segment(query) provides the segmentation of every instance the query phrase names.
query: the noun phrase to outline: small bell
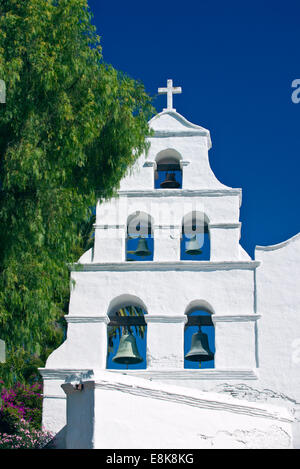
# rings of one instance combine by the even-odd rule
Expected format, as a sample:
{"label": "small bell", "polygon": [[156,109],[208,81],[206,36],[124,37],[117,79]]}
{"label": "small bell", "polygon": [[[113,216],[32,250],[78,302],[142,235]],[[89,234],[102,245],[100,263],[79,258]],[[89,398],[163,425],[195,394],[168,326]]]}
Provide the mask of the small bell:
{"label": "small bell", "polygon": [[131,253],[137,256],[144,257],[151,255],[151,251],[148,248],[147,242],[145,238],[139,237],[136,251],[134,251]]}
{"label": "small bell", "polygon": [[213,360],[214,354],[210,351],[208,342],[208,338],[207,334],[203,333],[199,325],[199,331],[193,334],[191,342],[191,348],[189,352],[185,355],[185,359],[191,361],[200,362]]}
{"label": "small bell", "polygon": [[120,339],[118,350],[116,354],[113,358],[113,362],[120,364],[124,364],[129,365],[141,363],[143,359],[140,355],[138,350],[135,337],[134,337],[131,332],[123,335]]}
{"label": "small bell", "polygon": [[180,186],[180,184],[177,180],[176,182],[175,173],[168,173],[167,171],[165,181],[163,181],[160,185],[161,188],[179,188]]}
{"label": "small bell", "polygon": [[194,235],[190,240],[186,242],[186,251],[185,249],[186,254],[193,255],[197,255],[202,254],[202,250],[200,248],[199,243],[196,237],[196,235]]}

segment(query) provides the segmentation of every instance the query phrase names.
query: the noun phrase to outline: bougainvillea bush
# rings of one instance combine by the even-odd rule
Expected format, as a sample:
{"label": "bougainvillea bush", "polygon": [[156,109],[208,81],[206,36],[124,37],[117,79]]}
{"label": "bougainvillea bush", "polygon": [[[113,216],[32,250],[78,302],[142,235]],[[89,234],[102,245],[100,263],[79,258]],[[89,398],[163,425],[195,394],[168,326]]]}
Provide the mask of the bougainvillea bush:
{"label": "bougainvillea bush", "polygon": [[10,390],[2,388],[1,395],[0,426],[0,431],[5,431],[8,433],[13,433],[15,424],[22,418],[31,423],[31,426],[38,430],[41,426],[42,406],[42,386],[38,383],[31,385],[33,386],[16,383]]}
{"label": "bougainvillea bush", "polygon": [[0,449],[42,448],[52,438],[49,433],[41,431],[42,403],[42,386],[38,383],[31,386],[18,383],[10,389],[2,388],[1,393],[0,424]]}
{"label": "bougainvillea bush", "polygon": [[52,439],[51,433],[37,430],[31,426],[29,422],[22,418],[21,418],[15,427],[15,434],[0,433],[0,449],[41,449],[46,446],[48,442]]}

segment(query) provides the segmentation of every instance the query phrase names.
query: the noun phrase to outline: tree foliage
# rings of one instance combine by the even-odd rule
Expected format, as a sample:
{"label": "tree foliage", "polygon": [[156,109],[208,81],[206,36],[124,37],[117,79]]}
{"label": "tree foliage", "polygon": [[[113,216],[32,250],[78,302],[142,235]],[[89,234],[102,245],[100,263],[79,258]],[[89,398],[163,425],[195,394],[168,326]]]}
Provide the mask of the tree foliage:
{"label": "tree foliage", "polygon": [[153,112],[151,101],[142,84],[122,74],[103,62],[100,40],[92,24],[91,13],[85,0],[0,0],[0,78],[6,82],[6,105],[0,105],[0,337],[6,341],[8,353],[6,365],[0,365],[0,373],[8,386],[11,381],[29,379],[37,365],[42,365],[49,352],[62,340],[62,330],[59,325],[67,311],[69,292],[69,275],[67,263],[76,261],[81,254],[87,238],[85,224],[89,225],[96,199],[105,200],[115,195],[120,180],[147,146],[145,138],[149,135],[148,120]]}

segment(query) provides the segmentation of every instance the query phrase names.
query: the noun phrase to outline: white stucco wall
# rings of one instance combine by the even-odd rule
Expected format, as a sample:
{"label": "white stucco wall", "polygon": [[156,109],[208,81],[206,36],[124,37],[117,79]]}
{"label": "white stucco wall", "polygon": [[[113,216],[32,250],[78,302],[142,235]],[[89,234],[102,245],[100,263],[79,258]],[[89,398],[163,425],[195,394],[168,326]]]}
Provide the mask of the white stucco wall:
{"label": "white stucco wall", "polygon": [[67,448],[113,448],[117,449],[144,448],[160,449],[167,448],[234,448],[238,449],[247,448],[292,448],[292,417],[286,409],[265,404],[250,404],[224,395],[194,391],[180,387],[151,382],[147,380],[106,372],[97,372],[93,381],[83,381],[83,391],[76,391],[71,383],[62,385],[68,397],[68,411]]}
{"label": "white stucco wall", "polygon": [[[262,385],[285,395],[286,399],[294,401],[296,410],[300,408],[300,234],[284,242],[273,246],[257,246],[254,257],[262,263],[256,272],[257,292],[257,308],[262,316],[258,333],[258,357]],[[300,448],[300,436],[298,428],[298,435],[295,444]],[[300,422],[299,409],[297,413]]]}
{"label": "white stucco wall", "polygon": [[[75,283],[72,288],[69,307],[67,340],[48,358],[45,369],[41,370],[45,382],[43,424],[51,431],[57,432],[66,424],[66,401],[60,385],[74,375],[81,379],[83,375],[105,369],[107,352],[107,325],[110,313],[115,312],[117,307],[131,302],[147,310],[147,370],[127,371],[130,380],[137,376],[187,388],[196,392],[216,392],[235,396],[240,402],[276,403],[295,412],[296,419],[293,425],[295,447],[300,446],[300,383],[299,375],[300,357],[300,290],[299,286],[300,254],[300,235],[278,246],[256,249],[254,262],[240,245],[241,225],[239,218],[242,190],[229,188],[218,181],[209,166],[208,151],[211,146],[209,131],[190,123],[173,111],[166,111],[154,117],[149,124],[155,131],[148,154],[140,157],[131,173],[122,181],[118,198],[97,206],[94,249],[84,254],[71,275]],[[186,315],[191,304],[201,306],[208,305],[215,328],[215,368],[210,370],[189,370],[183,368],[183,334]],[[200,443],[196,438],[196,426],[189,430],[190,412],[188,406],[178,410],[178,403],[167,403],[175,411],[186,413],[186,428],[195,443],[217,446],[225,438],[227,446],[240,444],[241,431],[251,439],[241,439],[243,448],[249,441],[264,442],[251,425],[262,424],[262,420],[241,421],[236,432],[216,409],[212,415],[201,409],[198,417],[205,420],[203,432],[210,437]],[[211,250],[209,261],[180,261],[180,241],[182,218],[193,210],[204,213],[208,224]],[[125,246],[128,217],[137,211],[148,213],[151,217],[154,237],[154,262],[125,262]],[[173,154],[179,159],[183,172],[183,189],[154,189],[154,171],[157,157]],[[70,397],[70,406],[75,410],[85,398],[91,414],[91,405],[102,415],[102,395],[105,402],[117,397],[116,409],[123,405],[133,406],[132,395],[126,397],[120,392],[109,395],[110,391],[97,388],[94,392],[101,397],[86,399],[85,393]],[[166,402],[151,402],[151,408],[157,419]],[[69,415],[70,428],[85,418],[81,410],[79,415]],[[278,435],[271,424],[265,422],[265,428],[274,443]],[[208,427],[213,414],[223,436],[218,440],[218,429]],[[174,421],[167,419],[165,431],[170,431],[175,444],[177,436],[171,432]],[[139,407],[145,405],[144,397],[139,396]],[[116,372],[108,375],[112,380],[121,373]],[[226,424],[230,435],[224,438]],[[67,444],[75,445],[76,437]],[[122,441],[117,433],[116,441]],[[130,417],[124,413],[125,421]]]}

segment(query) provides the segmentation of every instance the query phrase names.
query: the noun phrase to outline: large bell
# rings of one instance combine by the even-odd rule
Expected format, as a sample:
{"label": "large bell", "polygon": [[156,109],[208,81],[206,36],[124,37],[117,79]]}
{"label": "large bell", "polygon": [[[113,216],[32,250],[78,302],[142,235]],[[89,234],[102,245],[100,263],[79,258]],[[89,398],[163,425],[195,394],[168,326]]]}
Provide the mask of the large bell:
{"label": "large bell", "polygon": [[129,365],[130,364],[136,364],[140,363],[144,360],[140,355],[138,350],[135,338],[131,333],[125,333],[121,338],[119,344],[118,350],[116,354],[112,360],[117,363]]}
{"label": "large bell", "polygon": [[161,188],[176,188],[180,187],[180,184],[177,180],[176,182],[175,173],[168,173],[167,171],[165,181],[163,181],[160,185]]}
{"label": "large bell", "polygon": [[191,342],[191,348],[189,352],[185,355],[185,359],[191,361],[199,362],[208,361],[212,360],[214,358],[214,354],[210,351],[208,342],[208,338],[207,334],[206,334],[201,331],[201,327],[199,327],[199,331],[193,334]]}
{"label": "large bell", "polygon": [[196,237],[196,235],[195,235],[188,241],[187,241],[185,246],[186,248],[186,254],[193,255],[198,255],[202,253],[202,251],[200,248],[199,243]]}
{"label": "large bell", "polygon": [[139,237],[136,251],[135,251],[131,253],[137,256],[144,257],[151,255],[151,252],[148,248],[147,242],[145,238]]}

